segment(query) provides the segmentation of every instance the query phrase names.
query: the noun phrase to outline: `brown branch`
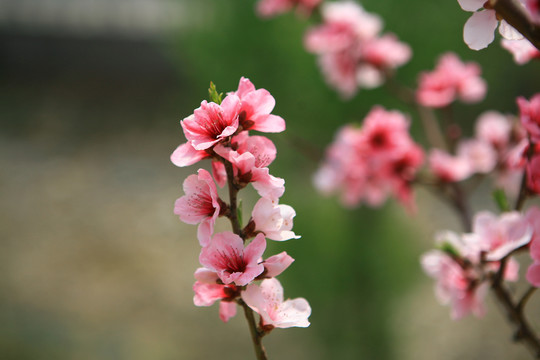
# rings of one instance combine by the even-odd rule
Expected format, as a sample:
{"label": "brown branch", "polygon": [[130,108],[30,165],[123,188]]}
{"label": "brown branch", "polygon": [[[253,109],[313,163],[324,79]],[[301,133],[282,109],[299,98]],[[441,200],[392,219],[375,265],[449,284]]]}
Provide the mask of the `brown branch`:
{"label": "brown branch", "polygon": [[496,12],[501,17],[519,32],[537,48],[540,50],[540,24],[534,22],[524,7],[516,0],[489,0],[489,4]]}
{"label": "brown branch", "polygon": [[530,326],[525,318],[523,311],[524,304],[532,293],[531,289],[526,293],[518,303],[513,300],[509,292],[505,287],[502,280],[505,269],[508,256],[501,260],[500,268],[494,278],[491,287],[496,297],[502,305],[508,317],[509,321],[513,323],[516,327],[516,332],[514,338],[516,342],[521,341],[526,345],[536,358],[540,359],[540,340]]}

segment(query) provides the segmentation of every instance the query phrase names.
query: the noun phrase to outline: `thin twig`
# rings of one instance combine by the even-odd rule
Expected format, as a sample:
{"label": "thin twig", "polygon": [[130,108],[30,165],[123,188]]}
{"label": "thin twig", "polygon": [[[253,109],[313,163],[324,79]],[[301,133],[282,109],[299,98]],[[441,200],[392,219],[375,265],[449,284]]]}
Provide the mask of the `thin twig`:
{"label": "thin twig", "polygon": [[[227,175],[228,182],[230,203],[229,206],[230,211],[228,217],[231,223],[234,233],[240,236],[245,241],[244,235],[242,232],[241,224],[239,222],[237,210],[238,207],[237,202],[237,194],[239,190],[235,182],[234,171],[231,163],[224,158],[223,164],[224,163]],[[262,337],[264,334],[257,329],[257,324],[252,310],[241,298],[237,300],[238,304],[243,307],[245,315],[249,328],[255,352],[258,360],[267,360],[266,351],[262,343]]]}

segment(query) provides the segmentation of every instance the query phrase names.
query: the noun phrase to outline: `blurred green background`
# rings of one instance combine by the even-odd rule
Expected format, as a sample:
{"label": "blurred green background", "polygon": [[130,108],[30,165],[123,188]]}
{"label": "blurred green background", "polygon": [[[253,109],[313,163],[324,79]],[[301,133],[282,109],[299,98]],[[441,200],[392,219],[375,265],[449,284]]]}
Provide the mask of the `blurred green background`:
{"label": "blurred green background", "polygon": [[[359,92],[353,100],[345,102],[325,84],[313,56],[302,49],[302,37],[310,22],[290,14],[263,21],[254,14],[254,1],[202,0],[157,0],[73,1],[0,0],[0,290],[0,359],[253,359],[247,326],[241,314],[225,325],[218,319],[217,306],[199,309],[192,304],[193,271],[199,266],[196,227],[183,224],[172,212],[174,200],[183,194],[181,183],[199,167],[179,169],[170,164],[169,155],[184,140],[178,120],[190,115],[206,96],[210,80],[223,92],[235,90],[241,76],[249,77],[258,88],[267,88],[276,99],[275,113],[287,120],[287,132],[269,135],[279,150],[270,172],[286,180],[286,191],[281,202],[293,206],[297,213],[294,229],[303,238],[286,242],[269,242],[267,254],[286,251],[297,260],[280,278],[287,297],[306,297],[313,308],[310,328],[277,330],[263,340],[271,359],[489,359],[527,358],[527,352],[510,342],[511,332],[493,303],[486,319],[449,320],[449,309],[436,304],[431,281],[420,271],[419,255],[430,248],[435,229],[459,229],[455,217],[444,205],[422,192],[417,193],[419,212],[412,216],[392,201],[380,209],[343,209],[335,198],[321,198],[312,187],[311,177],[318,163],[298,149],[307,148],[315,158],[332,139],[337,128],[347,122],[360,121],[375,103],[411,114],[414,137],[423,142],[415,112],[380,89]],[[466,60],[479,61],[489,85],[488,97],[480,104],[455,107],[457,119],[469,131],[477,115],[488,108],[516,114],[515,96],[530,96],[539,89],[540,69],[538,62],[519,67],[497,43],[480,52],[470,51],[462,41],[462,27],[468,16],[456,2],[364,0],[363,7],[383,17],[386,29],[414,48],[411,62],[398,71],[397,79],[414,88],[419,71],[433,69],[437,56],[451,50]],[[488,196],[474,198],[474,209],[492,208]],[[243,196],[245,212],[250,211],[256,198],[249,191]]]}

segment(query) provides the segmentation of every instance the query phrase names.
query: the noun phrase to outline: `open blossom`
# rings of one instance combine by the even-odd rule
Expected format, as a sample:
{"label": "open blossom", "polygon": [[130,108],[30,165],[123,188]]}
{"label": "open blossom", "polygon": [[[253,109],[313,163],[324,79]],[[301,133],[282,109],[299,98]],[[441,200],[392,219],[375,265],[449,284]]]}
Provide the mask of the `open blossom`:
{"label": "open blossom", "polygon": [[216,301],[220,300],[219,316],[222,321],[227,322],[231,317],[235,316],[237,308],[234,299],[238,296],[241,290],[232,284],[225,285],[217,283],[219,279],[216,273],[204,268],[199,268],[195,273],[195,277],[197,280],[193,286],[194,294],[194,304],[197,306],[212,306]]}
{"label": "open blossom", "polygon": [[517,103],[519,107],[520,113],[520,117],[521,123],[530,135],[532,141],[536,143],[540,143],[540,93],[533,95],[529,101],[522,97],[517,98]]}
{"label": "open blossom", "polygon": [[435,293],[439,301],[444,305],[450,304],[452,310],[451,315],[453,319],[459,319],[470,313],[480,317],[486,313],[484,300],[488,287],[488,283],[476,284],[477,274],[471,269],[465,269],[444,252],[437,250],[432,250],[422,256],[421,263],[424,270],[428,275],[436,280]]}
{"label": "open blossom", "polygon": [[239,97],[231,93],[222,101],[221,105],[204,100],[199,108],[195,109],[193,114],[181,121],[182,128],[186,137],[195,150],[204,150],[211,147],[220,141],[232,135],[237,131],[239,124],[239,113],[241,105]]}
{"label": "open blossom", "polygon": [[514,61],[519,65],[522,65],[529,62],[531,60],[540,58],[540,51],[526,39],[513,40],[503,39],[501,41],[501,46],[510,52],[513,56]]}
{"label": "open blossom", "polygon": [[239,286],[243,286],[248,284],[264,271],[264,266],[257,261],[262,255],[266,247],[266,242],[263,234],[257,235],[254,240],[245,247],[241,237],[231,232],[227,231],[221,233],[215,234],[208,245],[202,249],[199,259],[200,263],[208,269],[216,272],[221,281],[225,284],[234,283]]}
{"label": "open blossom", "polygon": [[[473,15],[469,18],[464,27],[463,37],[466,44],[473,50],[479,50],[488,46],[494,40],[494,31],[499,24],[499,20],[495,11],[489,6],[489,2],[482,0],[457,0],[464,11],[473,12]],[[505,38],[511,40],[521,39],[522,35],[509,25],[505,20],[500,20],[499,33]]]}
{"label": "open blossom", "polygon": [[239,111],[239,124],[243,130],[255,130],[263,132],[268,132],[275,133],[285,131],[285,123],[284,119],[271,113],[275,105],[275,98],[265,89],[256,89],[249,79],[241,77],[237,91],[233,93],[241,99],[241,107]]}
{"label": "open blossom", "polygon": [[308,318],[311,314],[311,309],[307,301],[303,298],[299,298],[283,301],[283,289],[279,281],[275,278],[262,280],[260,286],[253,284],[249,284],[244,292],[242,292],[242,298],[249,307],[261,316],[262,325],[268,327],[286,328],[293,327],[307,327],[310,325]]}
{"label": "open blossom", "polygon": [[419,80],[419,86],[416,95],[417,102],[423,106],[436,108],[446,106],[458,99],[467,103],[474,103],[480,101],[485,97],[487,86],[484,80],[480,77],[481,71],[480,67],[475,63],[469,62],[464,64],[454,53],[448,53],[441,56],[434,71],[427,73],[421,73]]}
{"label": "open blossom", "polygon": [[291,10],[296,6],[299,13],[306,15],[310,14],[312,10],[322,2],[322,0],[260,0],[257,4],[257,13],[262,17],[266,18],[281,14],[287,12]]}
{"label": "open blossom", "polygon": [[263,232],[267,238],[280,241],[300,238],[300,236],[296,236],[294,232],[291,231],[293,224],[293,219],[296,214],[293,208],[290,206],[282,204],[280,205],[268,198],[261,198],[254,207],[252,214],[253,221],[255,222],[255,230]]}
{"label": "open blossom", "polygon": [[512,128],[512,124],[508,117],[496,111],[486,111],[479,116],[475,125],[475,132],[476,138],[490,144],[494,147],[500,149],[504,149],[509,144]]}
{"label": "open blossom", "polygon": [[492,171],[497,164],[498,159],[496,150],[488,143],[477,139],[468,139],[459,142],[456,153],[458,157],[465,159],[469,162],[470,170],[476,173],[488,173]]}
{"label": "open blossom", "polygon": [[201,246],[206,246],[209,242],[214,229],[215,222],[221,211],[223,204],[218,195],[216,186],[209,172],[203,169],[199,169],[198,175],[191,175],[187,177],[183,184],[185,195],[176,200],[174,209],[174,213],[178,215],[183,222],[190,224],[200,224],[198,228],[198,236]]}
{"label": "open blossom", "polygon": [[514,250],[527,244],[530,242],[532,234],[529,224],[523,216],[517,212],[510,212],[504,213],[498,216],[487,211],[483,211],[476,214],[473,221],[473,233],[481,248],[486,254],[486,259],[490,261],[497,261],[506,256]]}

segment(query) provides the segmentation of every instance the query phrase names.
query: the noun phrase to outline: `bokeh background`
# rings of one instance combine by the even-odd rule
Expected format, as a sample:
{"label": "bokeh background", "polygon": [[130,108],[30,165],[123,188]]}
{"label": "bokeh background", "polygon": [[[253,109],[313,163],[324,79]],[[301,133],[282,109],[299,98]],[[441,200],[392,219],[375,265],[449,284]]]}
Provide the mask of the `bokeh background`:
{"label": "bokeh background", "polygon": [[[419,255],[430,248],[436,229],[460,229],[455,217],[444,205],[420,190],[417,194],[419,212],[412,216],[392,201],[380,209],[343,209],[335,198],[323,198],[315,192],[311,180],[318,158],[340,124],[361,120],[375,103],[411,114],[413,135],[423,143],[416,114],[381,89],[360,92],[353,100],[345,102],[325,85],[314,58],[302,49],[302,36],[310,22],[290,14],[266,21],[256,17],[252,0],[0,0],[0,359],[248,359],[253,357],[246,320],[240,315],[224,325],[218,318],[218,307],[198,308],[192,304],[193,271],[199,266],[196,227],[183,224],[172,212],[174,200],[182,195],[181,183],[199,167],[175,168],[168,157],[177,145],[185,141],[178,121],[187,116],[206,98],[210,80],[223,92],[235,90],[241,75],[273,93],[277,103],[274,113],[287,119],[287,132],[271,136],[279,151],[270,173],[286,179],[286,191],[281,201],[296,208],[295,231],[302,239],[269,244],[268,254],[286,251],[297,260],[280,278],[287,297],[307,297],[313,309],[310,328],[277,330],[263,340],[271,359],[527,359],[527,351],[510,342],[512,332],[491,300],[487,318],[450,321],[449,309],[438,304],[432,293],[433,282],[420,271]],[[398,71],[398,80],[414,88],[419,70],[433,69],[437,56],[449,50],[481,64],[490,88],[486,100],[479,104],[454,108],[458,120],[468,132],[476,116],[488,108],[516,114],[515,97],[521,95],[528,97],[539,90],[540,68],[538,62],[518,67],[497,43],[480,52],[470,51],[462,41],[462,27],[468,16],[456,2],[363,0],[363,7],[384,17],[386,31],[394,32],[415,50],[411,62]],[[472,202],[475,209],[494,208],[484,188]],[[244,194],[244,209],[248,213],[256,199],[249,191]],[[539,308],[536,299],[530,307]]]}

